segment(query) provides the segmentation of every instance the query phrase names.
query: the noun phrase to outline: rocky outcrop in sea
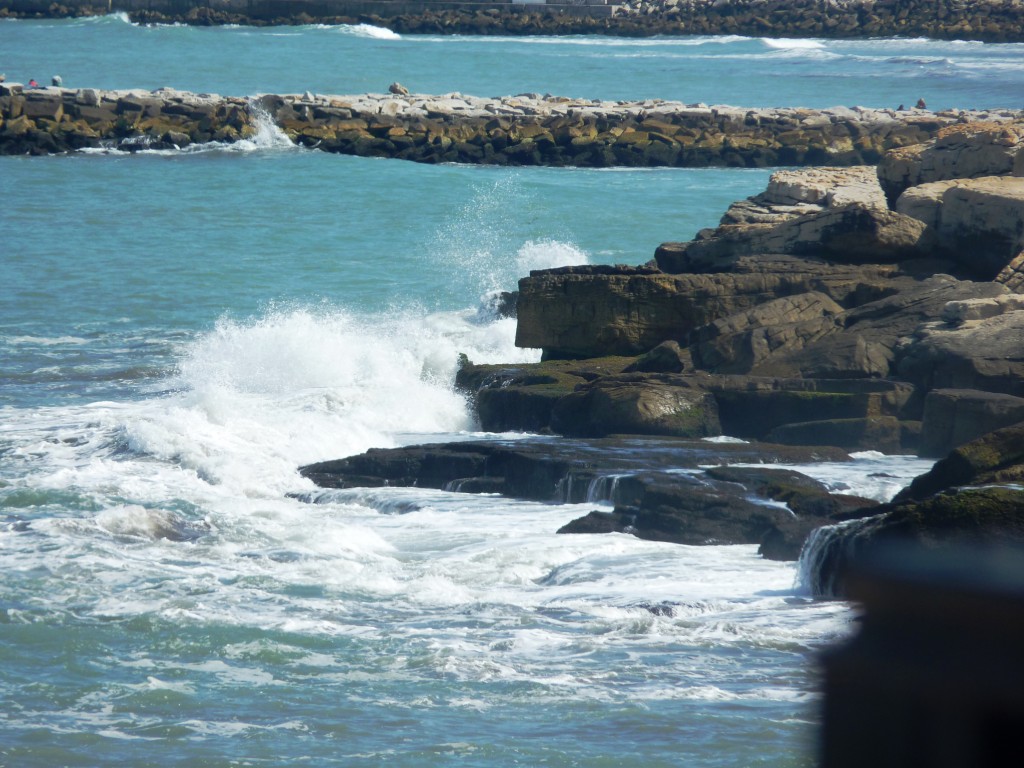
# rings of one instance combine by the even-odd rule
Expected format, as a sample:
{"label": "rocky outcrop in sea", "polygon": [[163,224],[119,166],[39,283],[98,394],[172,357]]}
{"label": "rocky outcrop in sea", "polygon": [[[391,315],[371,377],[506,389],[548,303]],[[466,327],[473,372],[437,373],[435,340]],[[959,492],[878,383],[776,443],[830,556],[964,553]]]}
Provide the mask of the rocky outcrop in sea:
{"label": "rocky outcrop in sea", "polygon": [[[478,365],[464,359],[456,383],[474,402],[482,430],[521,430],[563,436],[509,444],[461,444],[382,451],[304,469],[320,485],[411,484],[569,501],[611,500],[615,510],[596,510],[562,529],[563,533],[616,531],[679,543],[759,543],[764,556],[795,559],[803,547],[812,582],[821,594],[842,594],[841,576],[873,542],[900,538],[935,545],[967,535],[986,542],[1024,539],[1024,494],[1019,485],[1024,444],[1024,296],[1019,292],[1024,251],[1024,124],[995,122],[944,127],[928,142],[888,153],[877,167],[815,168],[775,172],[764,192],[731,206],[718,225],[687,241],[663,243],[647,265],[571,267],[533,272],[519,282],[517,344],[544,350],[538,364]],[[864,449],[946,458],[889,505],[830,495],[817,483],[796,473],[730,467],[752,455],[767,463],[791,449],[818,460]],[[724,435],[749,441],[736,449],[707,441]]]}

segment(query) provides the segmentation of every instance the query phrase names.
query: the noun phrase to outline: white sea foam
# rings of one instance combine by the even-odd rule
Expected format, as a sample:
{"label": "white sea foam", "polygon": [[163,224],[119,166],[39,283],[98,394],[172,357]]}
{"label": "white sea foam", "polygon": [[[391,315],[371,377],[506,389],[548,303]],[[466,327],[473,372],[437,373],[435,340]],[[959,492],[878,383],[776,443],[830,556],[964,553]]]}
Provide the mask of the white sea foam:
{"label": "white sea foam", "polygon": [[822,40],[793,38],[760,38],[760,42],[767,47],[773,49],[821,49],[825,48],[825,44]]}
{"label": "white sea foam", "polygon": [[375,445],[394,445],[396,433],[454,433],[473,426],[464,399],[450,388],[460,351],[482,361],[502,356],[509,339],[487,325],[480,328],[454,314],[425,318],[414,314],[362,319],[341,311],[294,310],[242,322],[224,319],[192,345],[177,377],[179,393],[124,424],[125,437],[132,450],[189,467],[210,483],[226,483],[245,493],[278,492],[296,484],[295,467],[302,463],[356,453]]}
{"label": "white sea foam", "polygon": [[386,28],[363,23],[355,25],[341,25],[333,28],[339,32],[353,36],[373,39],[388,40],[398,40],[402,39],[398,33]]}
{"label": "white sea foam", "polygon": [[276,310],[249,320],[222,319],[214,328],[187,344],[175,375],[158,387],[159,394],[140,400],[28,411],[8,409],[0,429],[9,460],[22,466],[32,487],[55,493],[69,487],[104,500],[112,490],[117,501],[97,522],[112,533],[157,538],[190,537],[194,531],[173,531],[179,521],[157,519],[168,498],[277,498],[287,492],[309,490],[311,486],[296,473],[298,465],[357,453],[371,448],[427,439],[425,435],[457,435],[475,428],[466,401],[452,386],[461,353],[478,362],[533,361],[539,353],[514,347],[515,319],[485,319],[472,310],[426,314],[412,309],[378,316],[358,316],[336,308]]}
{"label": "white sea foam", "polygon": [[47,337],[29,336],[18,336],[6,339],[6,342],[13,345],[50,346],[73,345],[77,346],[89,344],[91,340],[74,336]]}
{"label": "white sea foam", "polygon": [[[646,48],[697,47],[708,45],[727,45],[753,39],[749,37],[734,35],[680,37],[662,36],[651,38],[628,38],[592,35],[577,36],[501,36],[487,36],[488,42],[513,45],[536,46],[571,46],[603,49],[623,47]],[[436,43],[448,45],[463,43],[474,44],[480,41],[478,37],[463,35],[442,36],[430,35],[409,37],[408,40],[423,43]]]}
{"label": "white sea foam", "polygon": [[[881,502],[889,501],[900,490],[908,485],[914,478],[930,469],[934,462],[911,455],[888,455],[875,451],[851,452],[852,462],[818,462],[803,464],[772,464],[771,468],[790,469],[801,472],[825,484],[832,492],[859,496]],[[765,468],[763,464],[738,465]]]}
{"label": "white sea foam", "polygon": [[115,22],[138,26],[131,21],[127,12],[121,11],[102,15],[77,17],[73,21],[74,24],[79,25]]}

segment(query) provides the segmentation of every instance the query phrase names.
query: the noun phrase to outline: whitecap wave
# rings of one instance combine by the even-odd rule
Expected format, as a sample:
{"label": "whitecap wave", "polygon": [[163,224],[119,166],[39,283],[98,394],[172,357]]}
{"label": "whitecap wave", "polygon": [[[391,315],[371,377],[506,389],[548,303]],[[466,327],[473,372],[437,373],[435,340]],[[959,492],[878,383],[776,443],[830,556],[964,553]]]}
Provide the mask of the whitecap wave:
{"label": "whitecap wave", "polygon": [[120,11],[101,15],[76,17],[73,21],[73,23],[81,25],[87,24],[122,23],[134,26],[140,26],[132,22],[127,12]]}
{"label": "whitecap wave", "polygon": [[402,39],[399,34],[387,28],[363,23],[355,25],[342,25],[332,28],[341,33],[358,37],[383,40],[398,40]]}
{"label": "whitecap wave", "polygon": [[824,49],[826,44],[822,41],[814,39],[790,38],[759,38],[760,42],[767,47],[773,49]]}
{"label": "whitecap wave", "polygon": [[[514,45],[569,46],[601,48],[631,47],[642,48],[698,47],[708,45],[725,45],[748,41],[753,38],[735,35],[678,37],[661,36],[650,38],[635,38],[592,35],[582,36],[487,36],[488,42]],[[422,43],[478,43],[481,38],[471,35],[461,35],[443,36],[431,35],[407,38]]]}

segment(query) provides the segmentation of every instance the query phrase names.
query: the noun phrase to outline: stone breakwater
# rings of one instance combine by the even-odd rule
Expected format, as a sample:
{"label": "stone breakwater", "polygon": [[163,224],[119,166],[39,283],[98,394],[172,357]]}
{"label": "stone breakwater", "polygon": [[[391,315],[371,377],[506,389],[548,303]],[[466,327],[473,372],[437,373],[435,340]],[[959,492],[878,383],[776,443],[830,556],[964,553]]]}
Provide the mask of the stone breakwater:
{"label": "stone breakwater", "polygon": [[89,89],[38,88],[26,89],[18,84],[0,84],[0,154],[51,154],[87,148],[118,148],[127,150],[182,147],[195,143],[216,141],[231,142],[255,136],[259,129],[251,104],[245,99],[186,93],[165,89],[152,92],[135,90],[114,92]]}
{"label": "stone breakwater", "polygon": [[608,102],[529,94],[484,99],[455,93],[438,96],[406,93],[397,83],[392,93],[349,96],[313,95],[265,95],[246,99],[160,89],[152,92],[48,88],[26,89],[17,84],[0,84],[0,154],[47,154],[98,146],[125,150],[171,148],[212,141],[234,142],[276,127],[297,144],[335,153],[405,159],[428,163],[450,162],[479,164],[602,167],[620,166],[761,167],[784,165],[855,165],[878,162],[886,151],[925,142],[946,126],[979,121],[1011,122],[1021,114],[1012,110],[983,112],[869,109],[839,107],[828,109],[748,109],[664,101]]}
{"label": "stone breakwater", "polygon": [[628,0],[620,3],[595,0],[517,3],[506,0],[492,3],[421,0],[171,0],[109,0],[105,2],[52,2],[48,0],[6,0],[0,7],[0,17],[59,17],[126,12],[133,21],[142,23],[239,24],[255,25],[324,23],[329,24],[372,23],[404,33],[455,34],[611,34],[637,36],[679,34],[851,38],[879,36],[924,36],[933,38],[1011,42],[1024,40],[1024,5],[1014,0],[992,0],[966,3],[961,0],[711,0]]}

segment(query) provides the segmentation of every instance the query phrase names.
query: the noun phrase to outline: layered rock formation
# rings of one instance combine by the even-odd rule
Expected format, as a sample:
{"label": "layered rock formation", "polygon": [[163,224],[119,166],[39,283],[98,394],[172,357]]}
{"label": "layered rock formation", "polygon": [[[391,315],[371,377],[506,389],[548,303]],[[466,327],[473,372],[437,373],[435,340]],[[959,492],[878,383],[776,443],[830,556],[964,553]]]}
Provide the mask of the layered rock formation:
{"label": "layered rock formation", "polygon": [[[1024,532],[1024,507],[1017,486],[971,490],[968,485],[1019,483],[1024,441],[1018,428],[983,437],[1024,417],[1021,334],[1024,329],[1024,297],[1019,293],[1024,209],[1018,186],[1016,163],[1018,126],[979,126],[972,132],[957,130],[900,156],[923,158],[914,184],[887,196],[877,178],[887,179],[895,159],[876,169],[818,169],[778,172],[765,192],[731,207],[718,226],[687,242],[662,244],[653,263],[637,267],[590,266],[534,272],[520,282],[518,344],[543,347],[546,360],[537,365],[478,366],[464,360],[457,384],[474,396],[483,429],[526,429],[587,438],[627,434],[671,436],[681,440],[724,434],[775,444],[909,451],[937,457],[965,441],[982,436],[970,459],[948,459],[936,465],[935,480],[920,480],[906,497],[880,509],[861,499],[820,504],[821,516],[801,514],[780,489],[795,478],[750,478],[722,469],[681,476],[626,470],[614,511],[598,510],[566,527],[563,532],[623,531],[670,541],[751,541],[757,530],[765,555],[794,558],[808,533],[824,523],[844,523],[814,536],[810,567],[823,594],[840,589],[837,576],[864,543],[906,537],[929,543],[963,535],[983,541]],[[771,518],[749,507],[758,494],[789,504],[791,515]],[[741,499],[723,496],[719,484],[726,475],[743,489]],[[976,179],[935,178],[970,169]],[[934,496],[949,485],[966,488],[956,495]],[[707,518],[728,520],[710,532]],[[957,202],[948,190],[972,191]]]}
{"label": "layered rock formation", "polygon": [[1011,124],[1018,112],[904,111],[856,108],[808,109],[751,109],[651,100],[640,102],[606,102],[527,94],[488,99],[449,93],[441,96],[410,94],[400,87],[393,93],[355,96],[267,95],[254,100],[161,89],[155,92],[49,88],[31,89],[0,83],[0,154],[53,153],[88,147],[131,149],[179,147],[198,142],[233,141],[254,136],[261,123],[276,126],[294,142],[323,151],[434,162],[600,167],[615,166],[753,166],[876,163],[887,150],[924,142],[944,127],[979,121]]}
{"label": "layered rock formation", "polygon": [[[893,185],[895,160],[888,156],[873,179],[871,168],[789,171],[775,173],[766,192],[729,208],[717,229],[702,231],[693,241],[663,244],[645,267],[581,267],[535,272],[520,282],[518,344],[543,348],[546,359],[646,353],[665,340],[679,345],[681,365],[711,374],[747,377],[750,391],[765,389],[767,379],[802,381],[903,381],[916,394],[887,414],[862,412],[832,419],[875,419],[876,429],[861,432],[865,448],[877,439],[881,415],[905,422],[887,431],[915,449],[919,433],[913,423],[925,420],[925,450],[936,456],[952,447],[967,413],[985,413],[985,424],[997,426],[1023,394],[1018,339],[1024,312],[1020,311],[1018,256],[1024,246],[1024,203],[1020,177],[990,175],[1021,170],[1015,163],[1023,130],[1013,124],[944,131],[928,145],[891,154],[920,158],[915,184],[899,191],[892,211],[877,177]],[[851,424],[844,435],[812,426],[777,425],[769,432],[739,431],[745,437],[830,442],[850,447]],[[692,374],[685,381],[715,394],[715,412],[722,424],[723,396],[719,386]],[[958,389],[959,416],[936,395],[924,409],[929,391]],[[557,415],[583,396],[578,391],[551,409]],[[941,179],[959,170],[977,175],[975,179]],[[596,382],[579,385],[580,392],[612,386]],[[550,427],[572,431],[556,416]],[[582,422],[595,432],[590,416]]]}
{"label": "layered rock formation", "polygon": [[517,3],[504,0],[489,4],[443,0],[290,0],[286,4],[272,0],[208,0],[203,4],[182,0],[112,0],[106,3],[78,0],[57,3],[46,0],[6,0],[0,8],[0,17],[38,18],[128,12],[133,21],[145,23],[246,24],[373,23],[405,33],[458,34],[612,34],[638,36],[665,34],[730,34],[799,37],[863,37],[898,36],[1007,42],[1024,40],[1024,9],[1011,0],[964,3],[954,0],[854,0],[850,2],[806,0],[628,0],[613,4],[605,0]]}
{"label": "layered rock formation", "polygon": [[[974,157],[929,160],[931,168],[973,169],[980,194],[967,207],[908,205],[894,212],[879,180],[891,167],[779,171],[764,192],[730,207],[718,228],[701,232],[693,241],[662,244],[653,262],[639,267],[588,266],[535,272],[520,282],[518,343],[543,347],[546,361],[530,365],[476,365],[464,359],[456,384],[473,397],[483,429],[550,432],[566,437],[559,441],[470,444],[381,451],[303,470],[320,484],[418,484],[564,501],[612,501],[560,529],[562,533],[626,532],[645,538],[684,543],[758,543],[764,557],[795,559],[810,534],[804,563],[818,594],[842,594],[842,573],[882,542],[907,539],[934,545],[956,538],[981,542],[1024,537],[1024,505],[1019,488],[1024,439],[1020,426],[988,434],[1024,418],[1020,336],[1024,326],[1024,295],[1016,293],[1023,206],[1014,176],[993,178],[1016,148],[984,149],[990,137],[1016,135],[1017,128],[980,125],[973,134],[959,131],[955,146],[945,134],[911,153],[920,159],[957,147]],[[864,448],[938,456],[975,437],[889,505],[838,496],[796,472],[731,467],[747,454],[772,462],[786,444],[817,452]],[[927,198],[930,186],[952,180],[930,178],[901,191],[895,202]],[[727,449],[706,440],[722,433],[754,442]]]}

